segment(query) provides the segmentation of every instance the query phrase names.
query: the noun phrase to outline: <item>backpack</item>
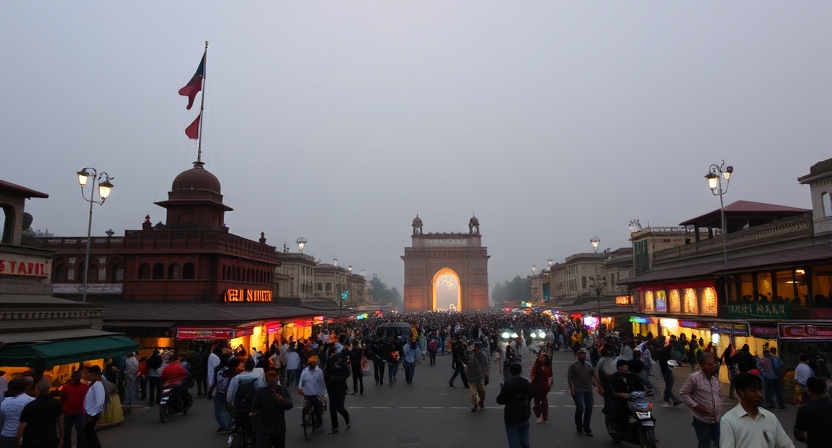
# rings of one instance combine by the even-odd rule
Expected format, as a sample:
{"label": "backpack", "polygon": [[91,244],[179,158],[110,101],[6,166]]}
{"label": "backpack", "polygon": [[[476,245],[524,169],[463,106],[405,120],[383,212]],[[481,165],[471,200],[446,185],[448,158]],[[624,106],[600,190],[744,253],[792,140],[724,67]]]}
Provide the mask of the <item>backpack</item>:
{"label": "backpack", "polygon": [[773,357],[772,357],[774,361],[775,366],[774,367],[775,372],[778,379],[784,379],[787,373],[785,365],[779,358]]}
{"label": "backpack", "polygon": [[439,344],[437,339],[432,339],[427,345],[428,350],[434,352],[438,351]]}
{"label": "backpack", "polygon": [[225,366],[216,371],[216,379],[215,377],[216,391],[218,393],[227,393],[228,389],[231,379],[228,375],[229,367]]}
{"label": "backpack", "polygon": [[252,406],[253,401],[256,390],[255,383],[258,378],[249,378],[251,379],[241,380],[235,393],[233,402],[235,410],[250,410]]}

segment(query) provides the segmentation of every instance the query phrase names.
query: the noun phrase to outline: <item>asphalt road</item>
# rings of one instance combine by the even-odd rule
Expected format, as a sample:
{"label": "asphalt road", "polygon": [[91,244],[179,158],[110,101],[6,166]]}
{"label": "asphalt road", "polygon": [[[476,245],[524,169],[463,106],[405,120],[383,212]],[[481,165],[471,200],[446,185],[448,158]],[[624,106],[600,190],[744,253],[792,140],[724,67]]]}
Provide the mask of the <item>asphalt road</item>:
{"label": "asphalt road", "polygon": [[[330,428],[328,412],[323,427],[315,431],[309,441],[305,441],[300,424],[300,397],[296,395],[295,408],[287,412],[287,446],[338,446],[343,448],[392,447],[429,447],[434,448],[457,447],[498,447],[507,445],[501,408],[495,401],[499,388],[497,365],[492,363],[492,382],[487,386],[486,409],[474,413],[470,412],[470,396],[458,377],[454,389],[447,385],[452,373],[449,356],[439,355],[436,366],[430,367],[426,361],[417,364],[413,384],[407,385],[401,370],[393,387],[375,385],[372,376],[365,376],[365,396],[347,396],[346,405],[351,417],[351,430],[345,432],[343,420],[340,424],[340,433],[331,437],[326,435]],[[215,433],[217,425],[213,417],[213,405],[208,399],[198,399],[188,415],[176,414],[167,425],[160,422],[157,408],[136,407],[121,425],[99,432],[103,447],[133,448],[227,447],[227,436]],[[594,437],[578,435],[573,425],[574,404],[565,389],[566,367],[575,359],[571,353],[558,352],[554,357],[554,387],[549,397],[549,424],[536,424],[532,416],[530,434],[532,446],[554,446],[609,447],[614,445],[605,430],[601,408],[602,399],[596,393],[592,424]],[[669,409],[655,406],[656,430],[659,446],[674,447],[696,447],[696,441],[691,424],[690,411],[683,406]],[[789,435],[794,422],[796,407],[789,405],[787,410],[774,411]],[[676,393],[689,372],[688,368],[678,368],[676,372]],[[523,364],[525,377],[532,363],[533,355],[525,352]],[[723,414],[737,403],[726,398],[722,407]],[[656,383],[662,390],[663,382]]]}

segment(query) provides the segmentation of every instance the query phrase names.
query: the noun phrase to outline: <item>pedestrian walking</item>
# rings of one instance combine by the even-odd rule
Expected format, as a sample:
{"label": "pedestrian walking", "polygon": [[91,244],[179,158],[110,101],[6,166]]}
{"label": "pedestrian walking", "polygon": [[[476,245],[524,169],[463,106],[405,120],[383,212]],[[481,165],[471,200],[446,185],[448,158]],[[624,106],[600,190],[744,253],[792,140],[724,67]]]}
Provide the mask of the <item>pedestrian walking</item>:
{"label": "pedestrian walking", "polygon": [[338,413],[344,418],[346,431],[350,429],[350,416],[345,407],[345,399],[347,391],[347,378],[350,373],[346,360],[342,359],[340,353],[331,353],[330,359],[328,360],[325,375],[326,390],[329,396],[329,410],[331,422],[331,430],[328,434],[332,436],[336,435],[339,431]]}
{"label": "pedestrian walking", "polygon": [[490,382],[490,362],[483,352],[481,342],[475,342],[473,351],[468,358],[466,370],[467,378],[471,393],[471,401],[472,405],[471,412],[476,412],[477,408],[484,409],[484,402],[486,394],[485,386]]}
{"label": "pedestrian walking", "polygon": [[548,399],[548,394],[551,389],[553,380],[552,364],[548,354],[541,352],[538,356],[530,371],[530,381],[533,387],[533,393],[534,405],[533,410],[536,417],[536,423],[548,423],[548,410],[549,406]]}
{"label": "pedestrian walking", "polygon": [[599,394],[603,395],[603,389],[599,382],[592,365],[587,360],[587,353],[578,345],[573,345],[573,352],[577,360],[570,365],[567,371],[567,383],[576,408],[574,418],[576,429],[578,434],[585,434],[590,437],[593,436],[591,428],[591,417],[594,404],[593,391],[593,386],[597,389]]}
{"label": "pedestrian walking", "polygon": [[50,395],[51,383],[46,377],[37,383],[37,397],[23,408],[19,418],[19,424],[16,436],[18,440],[22,439],[21,448],[52,448],[61,446],[63,435],[62,403]]}
{"label": "pedestrian walking", "polygon": [[22,378],[17,378],[9,382],[7,396],[0,405],[0,448],[17,448],[19,445],[19,439],[17,436],[17,431],[19,424],[19,419],[23,410],[34,398],[28,395],[26,392],[28,385]]}
{"label": "pedestrian walking", "polygon": [[363,395],[364,391],[363,378],[362,363],[364,356],[364,350],[360,345],[358,339],[351,339],[351,348],[348,353],[349,364],[350,366],[353,379],[353,388],[352,395]]}
{"label": "pedestrian walking", "polygon": [[465,364],[467,360],[466,358],[465,349],[461,339],[458,336],[452,345],[451,349],[452,359],[452,366],[454,372],[448,383],[450,387],[454,387],[454,380],[460,375],[464,388],[470,388],[465,370]]}
{"label": "pedestrian walking", "polygon": [[664,345],[664,336],[660,337],[660,342],[663,346],[659,353],[659,364],[662,376],[665,383],[665,388],[662,399],[662,406],[665,407],[678,406],[682,402],[672,393],[672,389],[675,380],[672,372],[668,364],[672,357],[673,345],[671,344]]}
{"label": "pedestrian walking", "polygon": [[88,385],[81,382],[82,372],[76,369],[72,373],[69,381],[61,387],[60,396],[63,406],[62,410],[63,414],[63,448],[72,448],[72,431],[75,427],[76,437],[76,447],[82,448],[85,446],[84,437],[85,414],[84,413],[84,400],[89,387]]}
{"label": "pedestrian walking", "polygon": [[692,409],[692,423],[698,442],[698,448],[710,448],[712,443],[715,448],[719,448],[720,432],[720,421],[719,417],[721,404],[720,383],[715,374],[716,370],[716,361],[712,353],[702,352],[700,356],[700,371],[690,374],[680,391],[681,400]]}
{"label": "pedestrian walking", "polygon": [[772,354],[771,349],[775,354],[777,349],[773,348],[764,351],[764,356],[760,363],[760,372],[764,379],[765,389],[765,398],[770,409],[775,409],[775,405],[782,409],[786,409],[783,397],[783,391],[782,382],[778,376],[778,372],[780,368],[781,360]]}
{"label": "pedestrian walking", "polygon": [[412,384],[415,371],[415,365],[418,358],[421,354],[420,348],[417,342],[413,341],[408,344],[405,344],[403,351],[404,355],[404,367],[406,382],[408,384]]}
{"label": "pedestrian walking", "polygon": [[533,397],[533,388],[530,382],[521,376],[522,370],[521,364],[515,363],[509,367],[511,377],[506,379],[496,399],[497,404],[504,405],[504,420],[509,448],[530,448],[529,425],[529,420],[531,413],[530,405]]}
{"label": "pedestrian walking", "polygon": [[85,448],[102,448],[96,432],[96,424],[100,419],[103,413],[106,402],[106,393],[101,378],[101,370],[99,366],[94,365],[89,367],[87,376],[89,387],[84,400],[84,408],[86,415],[84,431]]}
{"label": "pedestrian walking", "polygon": [[827,395],[825,379],[817,377],[810,377],[807,382],[810,401],[801,405],[798,409],[794,426],[794,435],[796,440],[806,443],[807,448],[815,448],[828,447],[832,438],[832,401]]}
{"label": "pedestrian walking", "polygon": [[794,448],[794,444],[785,432],[776,416],[760,406],[763,404],[762,381],[758,375],[746,372],[738,373],[735,379],[735,390],[740,402],[723,416],[720,425],[720,448],[744,448],[748,447],[783,448]]}
{"label": "pedestrian walking", "polygon": [[256,422],[254,426],[257,434],[255,438],[255,448],[284,448],[286,432],[285,412],[293,407],[293,403],[287,388],[279,385],[279,375],[278,371],[270,370],[265,375],[267,386],[256,391],[252,405],[250,416]]}

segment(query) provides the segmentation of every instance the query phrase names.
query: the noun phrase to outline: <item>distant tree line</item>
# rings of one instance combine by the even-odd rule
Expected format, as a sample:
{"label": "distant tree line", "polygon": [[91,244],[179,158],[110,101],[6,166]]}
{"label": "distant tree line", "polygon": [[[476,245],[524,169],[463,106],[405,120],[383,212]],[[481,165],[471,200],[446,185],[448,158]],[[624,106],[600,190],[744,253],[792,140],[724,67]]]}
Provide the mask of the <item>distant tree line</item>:
{"label": "distant tree line", "polygon": [[510,301],[527,301],[531,299],[531,284],[529,279],[520,277],[518,274],[512,281],[506,281],[502,284],[497,284],[494,288],[491,295],[493,303],[497,304],[501,302]]}
{"label": "distant tree line", "polygon": [[403,301],[400,292],[394,287],[391,289],[374,274],[369,283],[373,286],[373,299],[378,304],[384,305],[391,303],[394,308],[398,308],[400,311],[403,307]]}

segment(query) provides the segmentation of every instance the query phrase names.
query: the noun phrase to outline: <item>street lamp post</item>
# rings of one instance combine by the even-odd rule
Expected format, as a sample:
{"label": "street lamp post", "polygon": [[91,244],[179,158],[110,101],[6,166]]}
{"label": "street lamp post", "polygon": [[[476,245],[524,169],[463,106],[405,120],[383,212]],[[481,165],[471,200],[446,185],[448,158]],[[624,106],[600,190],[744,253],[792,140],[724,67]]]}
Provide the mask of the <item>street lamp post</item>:
{"label": "street lamp post", "polygon": [[304,237],[301,237],[297,238],[296,242],[298,246],[300,254],[303,254],[303,250],[307,242],[307,241]]}
{"label": "street lamp post", "polygon": [[[595,266],[595,276],[591,277],[592,283],[591,287],[596,292],[597,312],[598,323],[597,328],[600,337],[601,316],[600,301],[600,295],[606,285],[606,279],[601,279],[598,274],[598,265],[596,261]],[[595,235],[590,241],[593,247],[594,254],[597,254],[597,249],[600,243],[600,239]]]}
{"label": "street lamp post", "polygon": [[[81,171],[77,172],[78,180],[81,190],[82,198],[90,204],[89,213],[87,238],[83,274],[83,283],[82,302],[86,302],[88,277],[89,262],[91,245],[91,226],[94,204],[102,205],[108,197],[114,185],[110,181],[115,179],[104,172],[98,173],[95,168],[85,167]],[[89,198],[85,195],[84,188],[87,184],[90,177],[92,178],[92,183]],[[95,201],[95,191],[96,183],[98,183],[98,194],[100,201]]]}
{"label": "street lamp post", "polygon": [[[723,247],[724,265],[728,265],[727,246],[727,234],[726,223],[723,199],[723,195],[727,193],[731,175],[734,167],[730,166],[725,167],[725,163],[722,159],[720,165],[712,164],[706,177],[709,187],[714,195],[720,197],[721,225]],[[723,177],[726,181],[723,189],[722,181]]]}

